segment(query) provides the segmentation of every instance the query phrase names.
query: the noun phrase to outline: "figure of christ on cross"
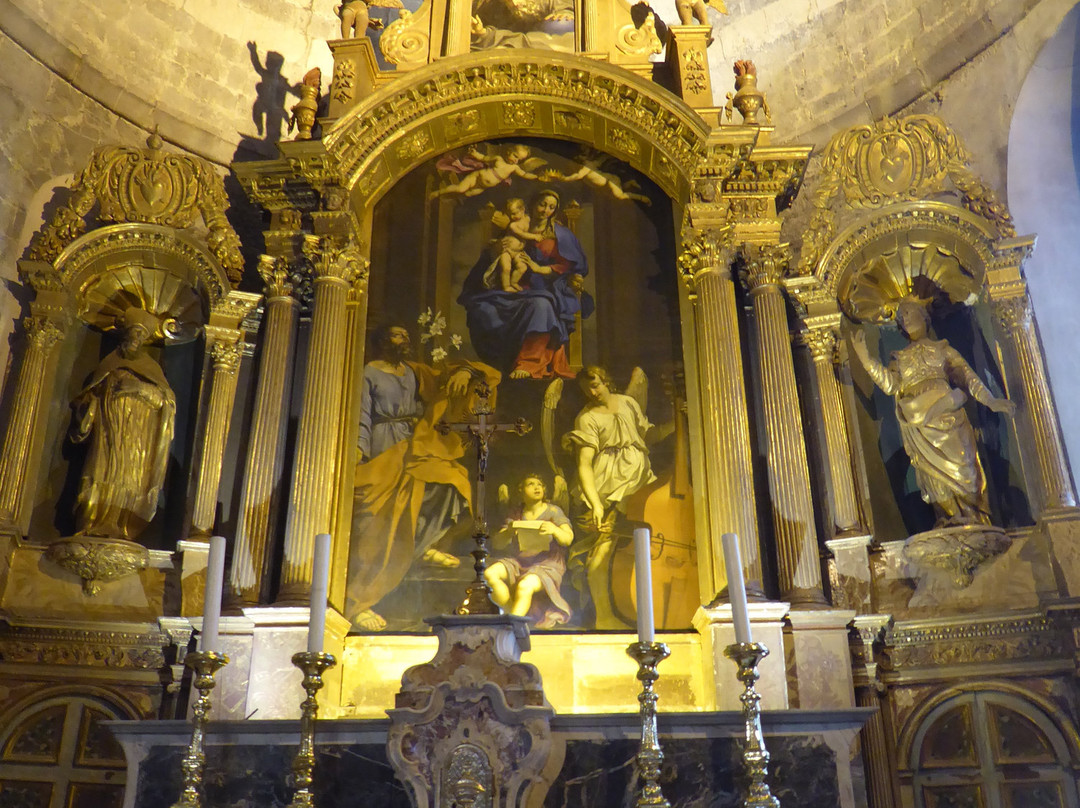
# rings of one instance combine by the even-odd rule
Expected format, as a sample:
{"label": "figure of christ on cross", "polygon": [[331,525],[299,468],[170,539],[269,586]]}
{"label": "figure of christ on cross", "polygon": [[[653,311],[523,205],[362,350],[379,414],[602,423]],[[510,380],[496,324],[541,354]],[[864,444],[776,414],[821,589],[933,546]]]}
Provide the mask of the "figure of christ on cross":
{"label": "figure of christ on cross", "polygon": [[500,614],[500,609],[491,599],[491,589],[485,577],[488,531],[485,505],[486,479],[490,442],[498,432],[508,432],[520,435],[527,434],[532,428],[531,424],[522,417],[511,423],[489,422],[488,418],[492,415],[491,391],[480,383],[476,394],[477,404],[473,411],[476,421],[452,422],[441,421],[435,428],[442,434],[457,432],[463,435],[463,439],[477,447],[477,470],[474,515],[474,537],[478,548],[472,552],[475,562],[476,579],[469,585],[464,602],[454,611],[458,614]]}

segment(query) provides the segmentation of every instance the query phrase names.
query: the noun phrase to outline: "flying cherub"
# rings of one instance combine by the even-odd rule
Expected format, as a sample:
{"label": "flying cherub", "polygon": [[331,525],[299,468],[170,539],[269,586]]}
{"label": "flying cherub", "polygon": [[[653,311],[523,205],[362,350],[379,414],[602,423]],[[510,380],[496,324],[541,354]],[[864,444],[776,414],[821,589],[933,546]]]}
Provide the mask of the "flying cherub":
{"label": "flying cherub", "polygon": [[531,157],[531,148],[522,144],[511,144],[501,153],[483,153],[474,147],[468,148],[467,157],[451,162],[440,161],[439,167],[459,174],[465,173],[460,179],[432,192],[428,197],[432,199],[446,195],[476,196],[503,183],[509,184],[514,175],[534,181],[538,177],[533,171],[546,164],[543,159]]}
{"label": "flying cherub", "polygon": [[609,172],[600,171],[603,165],[610,157],[594,150],[585,150],[577,158],[576,163],[579,168],[570,174],[564,174],[553,169],[542,173],[541,179],[546,182],[563,182],[582,181],[595,188],[605,190],[611,194],[615,199],[639,201],[646,205],[651,205],[650,197],[627,190],[638,186],[632,181],[627,181],[625,188],[617,176]]}

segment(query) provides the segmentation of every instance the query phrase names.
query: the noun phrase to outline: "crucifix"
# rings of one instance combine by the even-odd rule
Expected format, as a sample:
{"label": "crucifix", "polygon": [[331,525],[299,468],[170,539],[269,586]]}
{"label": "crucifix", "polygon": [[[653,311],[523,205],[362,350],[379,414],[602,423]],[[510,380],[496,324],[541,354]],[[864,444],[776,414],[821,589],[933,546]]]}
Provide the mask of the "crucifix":
{"label": "crucifix", "polygon": [[436,431],[445,435],[452,431],[462,433],[462,442],[477,446],[477,472],[474,501],[474,539],[478,547],[472,552],[475,562],[476,579],[469,585],[464,601],[455,610],[456,615],[481,614],[497,615],[501,611],[490,598],[491,591],[484,576],[486,568],[488,531],[486,518],[485,497],[485,484],[490,442],[498,432],[505,432],[521,435],[531,432],[532,426],[525,418],[519,418],[512,423],[499,423],[490,419],[493,413],[490,403],[491,390],[487,383],[482,380],[475,383],[476,404],[470,413],[476,417],[475,421],[449,423],[441,420],[436,426]]}

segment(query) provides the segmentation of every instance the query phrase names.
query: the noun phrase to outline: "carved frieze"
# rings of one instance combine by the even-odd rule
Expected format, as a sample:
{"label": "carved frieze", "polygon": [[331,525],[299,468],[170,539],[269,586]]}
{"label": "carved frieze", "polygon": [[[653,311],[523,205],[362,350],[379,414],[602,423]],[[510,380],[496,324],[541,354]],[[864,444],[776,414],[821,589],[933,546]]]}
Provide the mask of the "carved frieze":
{"label": "carved frieze", "polygon": [[120,669],[157,670],[165,664],[164,649],[170,642],[165,636],[155,631],[149,633],[103,630],[88,630],[81,628],[55,628],[8,626],[0,635],[0,662],[51,665],[84,666]]}

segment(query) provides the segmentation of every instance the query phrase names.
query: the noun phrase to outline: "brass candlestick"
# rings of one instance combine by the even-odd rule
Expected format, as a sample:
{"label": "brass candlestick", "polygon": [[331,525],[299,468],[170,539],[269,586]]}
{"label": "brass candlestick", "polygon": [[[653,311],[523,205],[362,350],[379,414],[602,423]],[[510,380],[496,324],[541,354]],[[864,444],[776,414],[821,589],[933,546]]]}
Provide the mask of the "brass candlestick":
{"label": "brass candlestick", "polygon": [[315,760],[314,749],[314,732],[318,709],[317,693],[323,686],[322,673],[337,663],[334,655],[323,653],[299,652],[292,657],[292,663],[303,672],[303,688],[307,695],[301,706],[301,737],[299,750],[292,764],[293,779],[296,790],[288,808],[314,808],[313,795],[311,790]]}
{"label": "brass candlestick", "polygon": [[635,808],[670,808],[670,803],[664,798],[659,783],[660,772],[663,756],[658,737],[656,703],[658,697],[653,687],[658,678],[657,667],[660,661],[668,657],[670,652],[666,644],[637,642],[630,645],[626,651],[639,665],[637,679],[642,682],[642,691],[639,696],[641,724],[641,742],[636,761],[636,771],[642,782],[642,786],[635,803]]}
{"label": "brass candlestick", "polygon": [[766,749],[762,730],[759,704],[761,697],[754,687],[759,678],[758,665],[769,652],[767,647],[759,643],[735,643],[726,647],[725,654],[738,664],[737,678],[745,685],[744,693],[740,696],[745,724],[743,758],[749,779],[746,799],[743,804],[745,808],[780,808],[780,801],[771,794],[766,781],[767,769],[770,757]]}
{"label": "brass candlestick", "polygon": [[193,728],[192,737],[182,763],[184,786],[179,799],[171,808],[201,808],[202,803],[201,793],[205,761],[204,742],[205,727],[208,721],[207,716],[211,706],[210,693],[215,685],[214,674],[222,667],[228,663],[228,657],[221,653],[206,651],[188,653],[184,664],[194,672],[194,686],[199,695],[192,709],[192,718]]}

